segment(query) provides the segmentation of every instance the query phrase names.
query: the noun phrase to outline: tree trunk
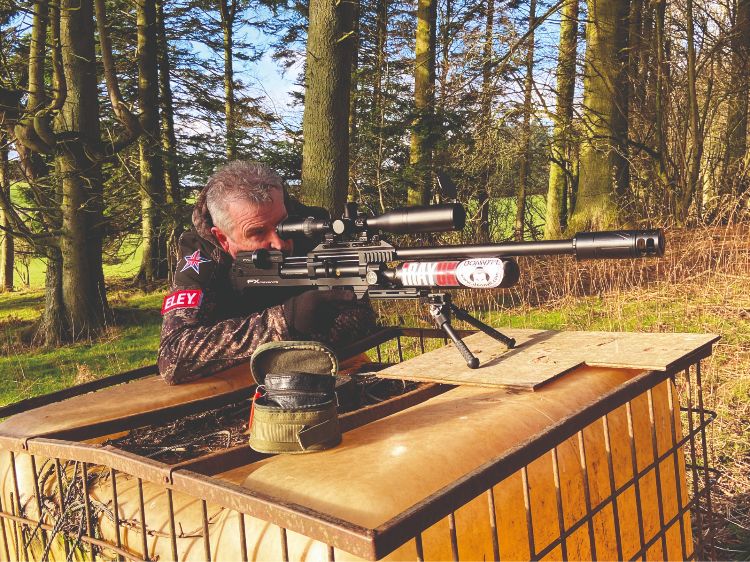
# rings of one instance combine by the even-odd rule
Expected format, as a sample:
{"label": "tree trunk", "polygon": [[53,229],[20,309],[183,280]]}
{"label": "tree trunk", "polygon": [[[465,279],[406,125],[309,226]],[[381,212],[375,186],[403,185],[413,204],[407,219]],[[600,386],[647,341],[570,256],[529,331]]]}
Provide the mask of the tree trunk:
{"label": "tree trunk", "polygon": [[[740,168],[747,151],[748,97],[750,86],[748,82],[750,49],[750,0],[737,0],[735,23],[732,30],[730,42],[731,50],[731,69],[727,124],[725,138],[726,148],[724,158],[724,179],[719,186],[725,196],[739,195],[748,187],[741,181],[736,181],[740,174]],[[736,188],[736,193],[732,194],[732,187]]]}
{"label": "tree trunk", "polygon": [[159,90],[157,48],[157,28],[155,0],[137,0],[138,80],[138,91],[140,115],[139,119],[142,130],[139,140],[142,225],[143,254],[138,279],[142,282],[148,283],[167,277],[166,239],[163,221],[165,198],[163,161],[162,163],[159,118]]}
{"label": "tree trunk", "polygon": [[[44,211],[39,217],[45,229],[60,234],[44,249],[47,259],[45,307],[34,333],[34,340],[49,346],[98,333],[110,316],[103,279],[102,258],[102,242],[103,224],[100,170],[92,155],[101,153],[94,44],[93,11],[91,1],[76,2],[65,0],[55,6],[51,21],[50,38],[54,47],[52,81],[55,93],[46,115],[38,114],[47,98],[44,88],[45,37],[48,31],[47,2],[35,2],[32,37],[29,60],[29,96],[26,107],[33,114],[13,128],[20,166],[26,179],[32,187],[49,173],[39,152],[54,153],[55,174],[48,190],[34,189],[36,202]],[[56,113],[52,130],[47,117]]]}
{"label": "tree trunk", "polygon": [[[703,135],[700,125],[696,86],[696,56],[694,43],[693,0],[687,0],[686,6],[687,30],[687,74],[689,125],[691,141],[688,158],[687,182],[680,203],[679,213],[677,218],[683,223],[687,222],[691,202],[696,192],[700,176],[700,166],[703,149]],[[747,109],[747,96],[745,98],[745,109]]]}
{"label": "tree trunk", "polygon": [[[492,89],[492,66],[494,31],[494,17],[495,5],[494,0],[486,0],[485,13],[485,25],[482,57],[483,61],[482,72],[482,94],[481,105],[482,109],[480,118],[484,125],[484,135],[489,136],[488,126],[492,121],[492,104],[493,100]],[[479,237],[481,242],[489,242],[491,234],[489,220],[490,200],[492,171],[491,166],[486,166],[483,183],[478,194],[479,220]]]}
{"label": "tree trunk", "polygon": [[[41,114],[46,104],[45,79],[46,42],[49,18],[47,0],[40,0],[33,3],[33,12],[32,27],[29,48],[28,71],[28,98],[26,102],[26,111],[22,118],[15,126],[14,135],[19,141],[30,149],[38,153],[44,153],[52,151],[54,147],[54,141],[40,136],[35,125],[37,115]],[[43,117],[38,120],[40,124],[45,121]]]}
{"label": "tree trunk", "polygon": [[303,119],[303,153],[302,172],[303,198],[305,202],[327,208],[337,215],[342,212],[346,200],[348,184],[349,141],[348,119],[351,73],[351,61],[353,33],[353,11],[351,3],[334,0],[312,0],[310,3],[306,66],[306,86]]}
{"label": "tree trunk", "polygon": [[223,33],[224,65],[225,114],[226,128],[226,156],[229,161],[237,159],[237,143],[236,120],[233,62],[234,26],[237,8],[237,0],[220,0],[221,25]]}
{"label": "tree trunk", "polygon": [[383,133],[385,122],[385,99],[383,95],[383,80],[386,68],[387,29],[388,15],[388,0],[377,0],[376,15],[376,56],[374,74],[373,99],[373,118],[378,120],[375,129],[377,137],[377,146],[375,170],[375,185],[378,191],[381,211],[385,213],[385,205],[383,191],[382,175],[384,155],[384,142]]}
{"label": "tree trunk", "polygon": [[[448,146],[444,143],[438,145],[438,114],[445,115],[450,111],[450,106],[448,84],[451,63],[450,50],[452,39],[451,34],[455,25],[453,21],[453,0],[443,0],[444,11],[441,17],[442,21],[439,29],[437,23],[437,7],[436,5],[435,36],[435,50],[437,58],[437,33],[440,29],[440,45],[441,57],[438,76],[438,70],[437,59],[435,63],[435,98],[432,113],[430,132],[431,137],[428,144],[431,154],[430,170],[426,179],[429,191],[427,203],[442,203],[443,192],[439,190],[432,193],[432,170],[442,170],[450,164],[450,156],[448,152]],[[439,97],[437,89],[440,84]]]}
{"label": "tree trunk", "polygon": [[552,239],[561,237],[567,226],[567,202],[573,170],[571,159],[573,105],[576,74],[576,60],[579,0],[566,0],[562,7],[557,75],[556,113],[554,117],[554,126],[551,150],[550,172],[546,205],[545,238]]}
{"label": "tree trunk", "polygon": [[583,121],[584,135],[580,157],[580,175],[576,207],[569,225],[569,230],[605,229],[618,226],[622,220],[619,198],[628,190],[628,163],[625,156],[627,137],[627,98],[626,63],[628,0],[590,0],[589,5],[589,15],[586,36],[587,44],[585,64]]}
{"label": "tree trunk", "polygon": [[656,175],[664,189],[664,209],[667,213],[674,214],[674,205],[672,200],[674,191],[666,166],[667,156],[667,116],[666,101],[668,97],[666,90],[667,76],[665,49],[665,0],[656,0],[654,4],[653,42],[653,51],[656,57],[655,69],[652,73],[654,77],[653,94],[653,112],[655,124],[657,158],[654,163]]}
{"label": "tree trunk", "polygon": [[408,194],[408,205],[425,205],[430,203],[432,179],[431,175],[434,115],[435,85],[436,33],[437,0],[418,0],[415,60],[415,118],[412,125],[410,152],[410,164]]}
{"label": "tree trunk", "polygon": [[93,9],[91,0],[61,0],[61,34],[63,67],[67,90],[65,102],[55,121],[55,132],[62,141],[55,155],[56,174],[61,178],[62,199],[61,203],[62,229],[60,240],[60,253],[62,258],[61,291],[64,308],[55,322],[66,322],[65,330],[59,330],[74,339],[94,335],[100,331],[111,317],[103,281],[102,254],[102,235],[103,225],[100,165],[91,159],[92,148],[100,148],[99,109],[94,44]]}
{"label": "tree trunk", "polygon": [[632,0],[635,7],[631,10],[631,14],[640,4],[641,14],[641,23],[637,43],[629,46],[629,52],[638,57],[638,73],[639,79],[636,83],[633,93],[636,100],[642,100],[645,106],[646,101],[647,81],[647,77],[654,72],[650,65],[655,55],[653,47],[654,6],[650,0]]}
{"label": "tree trunk", "polygon": [[348,178],[349,183],[348,196],[350,200],[357,200],[358,164],[357,151],[352,152],[351,147],[356,147],[358,142],[357,133],[357,106],[359,101],[358,96],[359,57],[360,41],[360,4],[359,0],[354,0],[353,5],[353,30],[351,62],[350,96],[349,119],[349,138],[350,154]]}
{"label": "tree trunk", "polygon": [[530,123],[532,108],[532,96],[535,35],[533,31],[535,24],[536,0],[530,0],[529,25],[530,33],[528,39],[526,58],[526,74],[524,86],[524,103],[522,129],[522,135],[519,169],[519,180],[516,204],[516,214],[514,228],[514,239],[520,241],[524,240],[525,230],[526,198],[531,164],[531,140]]}
{"label": "tree trunk", "polygon": [[445,11],[442,18],[441,29],[441,53],[440,76],[439,80],[440,86],[440,96],[439,101],[441,110],[445,108],[447,95],[448,77],[450,69],[450,54],[452,19],[453,15],[452,10],[454,0],[445,0]]}
{"label": "tree trunk", "polygon": [[177,147],[174,123],[173,97],[170,80],[171,74],[171,66],[169,56],[169,47],[166,36],[163,1],[157,1],[157,27],[158,31],[157,46],[159,73],[159,83],[161,126],[161,144],[164,169],[164,188],[168,211],[166,220],[169,224],[166,229],[167,275],[171,276],[176,266],[177,250],[177,244],[180,233],[182,220],[181,215],[181,200],[180,187],[177,163]]}
{"label": "tree trunk", "polygon": [[[10,217],[6,215],[6,210],[0,205],[0,238],[0,292],[5,291],[12,291],[14,286],[14,239],[9,229],[11,224]],[[10,200],[10,187],[8,163],[8,154],[7,139],[4,133],[0,137],[0,187],[6,195],[8,200]]]}
{"label": "tree trunk", "polygon": [[65,313],[62,279],[63,263],[62,255],[59,249],[55,247],[49,247],[46,262],[45,287],[45,307],[39,322],[35,327],[33,341],[46,346],[56,346],[71,340],[69,323]]}
{"label": "tree trunk", "polygon": [[376,15],[376,43],[375,62],[373,92],[372,107],[374,116],[380,115],[382,93],[383,71],[385,63],[387,36],[388,0],[377,0]]}
{"label": "tree trunk", "polygon": [[642,41],[643,14],[644,4],[644,0],[631,0],[629,15],[628,42],[628,73],[631,86],[631,101],[642,104],[643,100],[642,96],[644,91],[643,80],[647,67],[639,64],[641,61],[642,52],[647,46]]}

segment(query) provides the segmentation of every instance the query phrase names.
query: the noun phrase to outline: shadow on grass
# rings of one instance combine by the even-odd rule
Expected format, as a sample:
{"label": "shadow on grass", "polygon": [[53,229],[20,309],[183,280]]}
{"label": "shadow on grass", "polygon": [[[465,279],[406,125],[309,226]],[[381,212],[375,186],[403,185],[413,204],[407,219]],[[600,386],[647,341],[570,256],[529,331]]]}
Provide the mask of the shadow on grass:
{"label": "shadow on grass", "polygon": [[722,504],[728,504],[715,507],[714,510],[717,515],[716,554],[716,559],[720,560],[725,559],[729,560],[750,561],[750,519],[750,493],[745,493],[722,499],[720,491],[718,500]]}
{"label": "shadow on grass", "polygon": [[98,337],[52,348],[36,343],[32,343],[34,325],[39,321],[44,303],[42,294],[8,296],[0,301],[0,356],[6,356],[32,353],[41,354],[63,352],[69,348],[106,344],[113,338],[112,334],[124,331],[132,332],[141,329],[151,332],[161,326],[161,317],[157,302],[162,298],[160,294],[138,296],[123,302],[116,299],[116,303],[112,308],[114,322],[108,325],[102,335]]}
{"label": "shadow on grass", "polygon": [[0,317],[4,316],[4,313],[11,313],[16,310],[24,308],[38,308],[43,305],[44,293],[23,293],[17,294],[11,293],[7,293],[4,298],[0,300]]}
{"label": "shadow on grass", "polygon": [[150,324],[161,324],[161,317],[160,310],[150,309],[145,309],[137,307],[118,306],[113,308],[115,326],[120,327],[134,326]]}

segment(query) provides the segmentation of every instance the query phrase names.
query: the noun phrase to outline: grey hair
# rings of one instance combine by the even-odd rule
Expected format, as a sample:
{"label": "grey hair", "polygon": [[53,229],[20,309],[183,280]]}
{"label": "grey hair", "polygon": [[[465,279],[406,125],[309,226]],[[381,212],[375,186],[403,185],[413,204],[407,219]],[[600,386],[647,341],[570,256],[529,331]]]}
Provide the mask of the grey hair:
{"label": "grey hair", "polygon": [[218,168],[208,181],[204,189],[206,209],[210,215],[213,224],[226,232],[230,232],[234,225],[229,210],[235,203],[242,202],[257,204],[268,203],[272,201],[272,192],[276,189],[283,189],[283,180],[274,170],[265,164],[258,162],[250,162],[237,160],[228,163]]}

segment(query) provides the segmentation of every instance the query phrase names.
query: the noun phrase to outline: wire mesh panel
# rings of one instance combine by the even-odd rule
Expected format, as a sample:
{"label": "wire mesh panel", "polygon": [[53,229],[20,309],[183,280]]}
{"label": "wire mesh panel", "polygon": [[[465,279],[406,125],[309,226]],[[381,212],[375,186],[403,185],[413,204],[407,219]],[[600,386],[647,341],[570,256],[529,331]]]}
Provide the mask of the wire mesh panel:
{"label": "wire mesh panel", "polygon": [[[703,559],[713,557],[711,488],[717,473],[711,468],[706,429],[716,415],[705,409],[699,360],[674,373],[645,373],[551,424],[541,433],[506,450],[379,525],[367,526],[247,487],[230,477],[245,457],[234,452],[213,456],[210,463],[197,462],[171,466],[106,448],[55,439],[34,438],[24,442],[3,441],[0,453],[0,557],[4,560],[118,559],[123,560],[327,560],[388,558],[421,560],[530,559]],[[402,330],[393,338],[373,344],[370,355],[391,363],[433,348],[430,330]],[[397,405],[385,404],[344,421],[344,427],[356,427],[411,406],[434,395],[435,391],[420,398],[406,397]],[[210,475],[223,472],[222,479]]]}

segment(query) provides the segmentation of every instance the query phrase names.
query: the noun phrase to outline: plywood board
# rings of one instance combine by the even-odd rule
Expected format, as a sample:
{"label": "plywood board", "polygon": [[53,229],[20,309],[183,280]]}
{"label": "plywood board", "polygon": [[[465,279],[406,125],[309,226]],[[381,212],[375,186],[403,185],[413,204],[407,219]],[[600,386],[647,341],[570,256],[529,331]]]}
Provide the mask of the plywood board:
{"label": "plywood board", "polygon": [[517,346],[511,350],[484,333],[478,333],[463,339],[469,348],[480,360],[479,369],[470,369],[452,343],[441,348],[380,371],[378,377],[464,385],[516,388],[532,390],[581,365],[668,371],[698,353],[708,354],[710,347],[720,337],[712,334],[589,332],[509,329],[502,331],[517,340]]}

